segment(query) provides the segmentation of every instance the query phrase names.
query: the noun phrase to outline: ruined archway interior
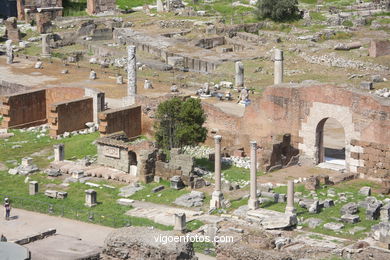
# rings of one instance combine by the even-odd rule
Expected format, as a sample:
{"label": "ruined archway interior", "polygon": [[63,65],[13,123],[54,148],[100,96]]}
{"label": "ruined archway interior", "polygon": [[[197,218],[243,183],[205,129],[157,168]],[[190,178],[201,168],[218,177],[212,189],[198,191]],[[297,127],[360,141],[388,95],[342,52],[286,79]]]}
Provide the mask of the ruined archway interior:
{"label": "ruined archway interior", "polygon": [[340,170],[345,169],[346,165],[346,159],[345,144],[346,146],[345,138],[345,134],[343,126],[334,118],[326,118],[319,123],[317,130],[320,140],[318,143],[318,147],[319,151],[318,156],[319,156],[318,161],[323,168],[336,168]]}

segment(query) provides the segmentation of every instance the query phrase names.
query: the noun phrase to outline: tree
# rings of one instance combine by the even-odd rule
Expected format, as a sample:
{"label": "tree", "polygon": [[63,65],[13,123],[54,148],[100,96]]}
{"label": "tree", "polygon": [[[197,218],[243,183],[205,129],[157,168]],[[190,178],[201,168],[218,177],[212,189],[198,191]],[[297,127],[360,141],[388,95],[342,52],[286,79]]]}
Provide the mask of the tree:
{"label": "tree", "polygon": [[257,8],[255,12],[256,16],[260,19],[269,18],[275,21],[283,21],[295,19],[299,17],[298,0],[258,0],[256,6]]}
{"label": "tree", "polygon": [[180,147],[187,145],[195,145],[201,142],[204,142],[207,136],[207,129],[203,125],[206,119],[200,100],[191,98],[184,101],[181,99],[176,97],[159,104],[156,114],[155,133],[155,137],[159,146],[164,149],[168,149]]}

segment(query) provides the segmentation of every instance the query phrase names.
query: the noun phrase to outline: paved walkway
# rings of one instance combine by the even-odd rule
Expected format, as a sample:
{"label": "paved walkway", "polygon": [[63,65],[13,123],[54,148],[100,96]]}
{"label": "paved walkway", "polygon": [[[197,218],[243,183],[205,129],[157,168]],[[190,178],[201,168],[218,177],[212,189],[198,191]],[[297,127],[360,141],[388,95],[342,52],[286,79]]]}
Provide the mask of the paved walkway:
{"label": "paved walkway", "polygon": [[47,215],[15,208],[11,212],[12,220],[8,221],[4,220],[4,210],[1,208],[0,232],[5,235],[8,240],[14,240],[38,233],[39,232],[52,228],[56,229],[58,234],[66,235],[80,238],[85,241],[103,247],[105,238],[110,232],[114,230],[113,228],[78,221],[60,217]]}
{"label": "paved walkway", "polygon": [[[11,212],[11,220],[7,222],[4,218],[4,209],[0,209],[0,235],[4,234],[9,241],[14,240],[38,233],[39,232],[52,228],[56,229],[58,234],[81,238],[83,241],[88,242],[97,246],[104,246],[104,240],[109,233],[114,230],[113,228],[82,222],[75,220],[28,211],[14,208]],[[215,258],[200,254],[196,254],[200,260],[211,260]]]}

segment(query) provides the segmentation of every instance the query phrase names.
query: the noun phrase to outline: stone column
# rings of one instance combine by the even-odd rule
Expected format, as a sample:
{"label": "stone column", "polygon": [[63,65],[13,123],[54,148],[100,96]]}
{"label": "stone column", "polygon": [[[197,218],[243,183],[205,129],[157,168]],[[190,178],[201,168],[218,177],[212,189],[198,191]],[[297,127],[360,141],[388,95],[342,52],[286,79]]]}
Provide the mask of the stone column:
{"label": "stone column", "polygon": [[29,184],[29,195],[36,195],[38,192],[38,182],[36,181],[30,181]]}
{"label": "stone column", "polygon": [[6,48],[7,64],[13,64],[14,55],[13,52],[12,44],[12,40],[7,40],[6,43]]}
{"label": "stone column", "polygon": [[285,213],[294,214],[295,214],[296,210],[294,207],[294,184],[293,180],[289,180],[288,182],[287,191],[287,205],[285,209]]}
{"label": "stone column", "polygon": [[186,217],[185,213],[177,213],[179,214],[174,214],[174,230],[177,231],[184,232],[186,229]]}
{"label": "stone column", "polygon": [[50,39],[50,35],[48,34],[43,34],[41,35],[42,37],[42,57],[47,58],[51,57],[50,50],[50,42],[49,44]]}
{"label": "stone column", "polygon": [[157,0],[157,4],[156,2],[157,6],[157,12],[159,13],[164,11],[163,3],[162,0]]}
{"label": "stone column", "polygon": [[223,195],[221,191],[221,142],[222,138],[220,135],[216,135],[215,137],[214,135],[215,145],[215,188],[213,194],[212,192],[212,197],[210,203],[210,208],[218,208],[222,207]]}
{"label": "stone column", "polygon": [[244,86],[244,67],[242,62],[238,61],[235,64],[235,87],[238,88],[243,88]]}
{"label": "stone column", "polygon": [[24,1],[22,0],[17,0],[17,6],[18,20],[25,20],[24,5]]}
{"label": "stone column", "polygon": [[253,210],[258,208],[259,204],[257,197],[257,185],[256,181],[257,165],[257,145],[256,141],[251,141],[250,143],[251,151],[250,158],[251,162],[250,169],[250,197],[248,203],[248,205],[249,209]]}
{"label": "stone column", "polygon": [[85,190],[86,197],[85,198],[85,206],[90,207],[96,206],[97,204],[97,195],[96,191],[92,189],[87,189],[89,190]]}
{"label": "stone column", "polygon": [[283,51],[278,49],[275,49],[274,64],[274,84],[281,84],[283,81]]}
{"label": "stone column", "polygon": [[55,162],[59,162],[64,160],[65,156],[64,144],[58,144],[54,145],[54,160]]}
{"label": "stone column", "polygon": [[129,46],[127,47],[128,55],[128,62],[127,66],[128,80],[128,84],[127,95],[130,97],[131,101],[130,101],[133,105],[135,102],[135,96],[137,93],[137,85],[136,56],[136,47],[134,46]]}

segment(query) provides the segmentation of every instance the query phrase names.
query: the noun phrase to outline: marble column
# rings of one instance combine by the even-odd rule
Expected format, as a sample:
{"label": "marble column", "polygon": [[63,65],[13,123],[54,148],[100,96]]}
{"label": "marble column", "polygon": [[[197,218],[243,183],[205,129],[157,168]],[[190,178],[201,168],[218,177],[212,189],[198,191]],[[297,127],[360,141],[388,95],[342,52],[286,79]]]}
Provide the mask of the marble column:
{"label": "marble column", "polygon": [[274,84],[281,84],[283,81],[283,51],[278,49],[275,49],[274,64]]}
{"label": "marble column", "polygon": [[64,144],[58,144],[54,145],[54,160],[55,162],[59,162],[64,160],[65,156]]}
{"label": "marble column", "polygon": [[221,142],[222,138],[220,135],[216,135],[215,137],[214,135],[215,145],[215,188],[213,194],[212,192],[212,197],[210,203],[210,208],[219,208],[222,206],[223,196],[221,189]]}
{"label": "marble column", "polygon": [[288,181],[287,192],[287,205],[285,209],[285,213],[294,214],[295,214],[296,210],[294,207],[294,182],[291,180]]}
{"label": "marble column", "polygon": [[249,209],[253,210],[258,208],[259,207],[259,203],[257,197],[257,185],[256,181],[257,165],[257,145],[256,141],[251,141],[250,144],[251,149],[250,156],[251,163],[250,168],[250,197],[248,201],[248,205]]}
{"label": "marble column", "polygon": [[135,97],[137,93],[137,78],[136,57],[136,47],[134,46],[129,46],[127,47],[128,55],[128,62],[127,67],[128,79],[128,83],[127,94],[130,99],[130,103],[133,104],[135,103]]}
{"label": "marble column", "polygon": [[7,64],[13,64],[14,57],[12,45],[12,40],[7,40],[5,44],[6,44],[6,51],[7,61],[6,59]]}
{"label": "marble column", "polygon": [[238,61],[235,64],[235,87],[238,88],[243,88],[244,86],[244,67],[242,62]]}
{"label": "marble column", "polygon": [[42,57],[47,58],[51,57],[50,50],[50,42],[49,44],[50,39],[50,35],[48,34],[43,34],[41,35],[42,37]]}

